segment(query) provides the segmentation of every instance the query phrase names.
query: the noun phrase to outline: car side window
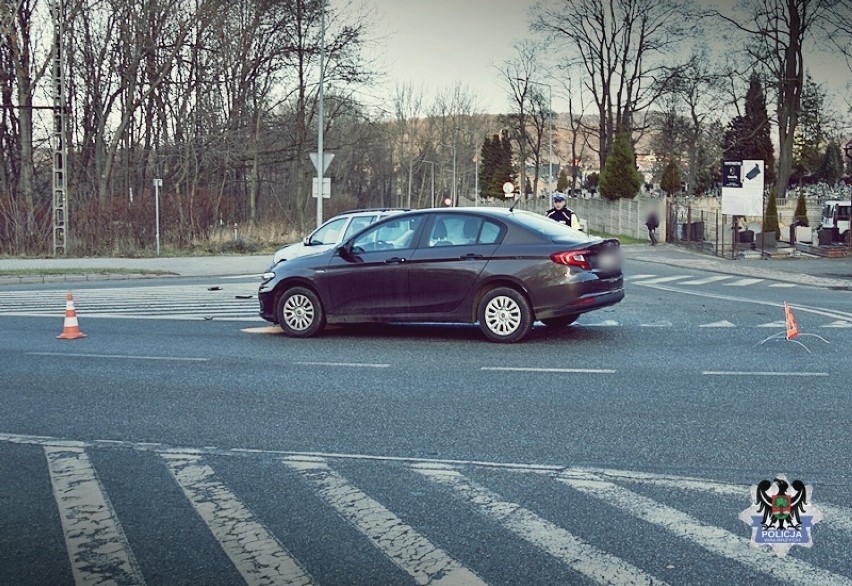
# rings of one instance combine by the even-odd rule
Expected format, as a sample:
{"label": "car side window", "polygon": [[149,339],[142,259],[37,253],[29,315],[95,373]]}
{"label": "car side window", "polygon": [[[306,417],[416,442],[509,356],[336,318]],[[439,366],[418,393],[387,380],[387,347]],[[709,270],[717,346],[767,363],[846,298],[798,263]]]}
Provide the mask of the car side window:
{"label": "car side window", "polygon": [[331,221],[317,229],[310,237],[309,242],[310,245],[333,245],[338,241],[338,237],[342,230],[348,218],[342,217]]}
{"label": "car side window", "polygon": [[493,244],[498,242],[501,234],[501,227],[500,225],[490,221],[484,221],[479,236],[479,244]]}
{"label": "car side window", "polygon": [[359,216],[352,218],[352,219],[343,237],[344,241],[357,232],[373,223],[377,217],[376,215],[369,215],[367,216]]}
{"label": "car side window", "polygon": [[407,249],[412,247],[417,229],[422,221],[424,216],[417,216],[413,217],[402,217],[383,222],[365,232],[355,239],[352,244],[352,250],[355,254],[377,250]]}
{"label": "car side window", "polygon": [[460,215],[438,217],[433,225],[426,244],[428,247],[457,246],[481,244],[491,244],[497,242],[502,231],[498,224],[477,217]]}

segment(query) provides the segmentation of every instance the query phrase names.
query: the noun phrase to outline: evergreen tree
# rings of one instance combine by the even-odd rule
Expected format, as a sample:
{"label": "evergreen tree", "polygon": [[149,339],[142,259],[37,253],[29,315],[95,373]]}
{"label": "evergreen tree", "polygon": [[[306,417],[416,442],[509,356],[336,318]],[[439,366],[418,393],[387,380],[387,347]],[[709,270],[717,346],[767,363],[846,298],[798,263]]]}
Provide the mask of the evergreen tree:
{"label": "evergreen tree", "polygon": [[502,154],[499,136],[495,134],[492,138],[486,138],[483,143],[481,150],[480,179],[480,186],[483,197],[502,197],[502,182],[498,183],[499,179],[499,171]]}
{"label": "evergreen tree", "polygon": [[815,83],[808,72],[803,85],[801,101],[801,108],[798,121],[798,125],[793,147],[793,169],[802,174],[813,173],[817,171],[822,159],[821,153],[825,140],[824,118],[826,97],[819,85]]}
{"label": "evergreen tree", "polygon": [[626,133],[622,132],[616,136],[600,177],[600,187],[601,195],[611,200],[622,198],[634,198],[642,184],[642,177],[636,168],[634,153]]}
{"label": "evergreen tree", "polygon": [[806,200],[803,193],[800,191],[798,198],[796,207],[794,215],[794,221],[803,226],[809,226],[809,222],[807,213],[807,209]]}
{"label": "evergreen tree", "polygon": [[556,188],[557,192],[565,193],[565,191],[569,186],[569,182],[564,166],[560,171],[557,181]]}
{"label": "evergreen tree", "polygon": [[660,187],[670,196],[677,192],[681,192],[681,183],[682,179],[679,167],[675,161],[671,160],[666,166],[663,172],[660,182]]}
{"label": "evergreen tree", "polygon": [[831,141],[828,145],[818,172],[818,178],[833,187],[842,179],[844,170],[843,159],[839,144],[835,141]]}
{"label": "evergreen tree", "polygon": [[763,233],[775,233],[776,239],[780,239],[780,230],[776,198],[774,189],[772,189],[767,204],[763,229]]}
{"label": "evergreen tree", "polygon": [[732,119],[723,136],[724,160],[744,160],[748,159],[763,160],[765,164],[765,184],[768,188],[776,179],[774,149],[771,139],[771,128],[766,106],[766,99],[759,78],[754,74],[751,78],[745,101],[745,112],[743,116],[737,116]]}

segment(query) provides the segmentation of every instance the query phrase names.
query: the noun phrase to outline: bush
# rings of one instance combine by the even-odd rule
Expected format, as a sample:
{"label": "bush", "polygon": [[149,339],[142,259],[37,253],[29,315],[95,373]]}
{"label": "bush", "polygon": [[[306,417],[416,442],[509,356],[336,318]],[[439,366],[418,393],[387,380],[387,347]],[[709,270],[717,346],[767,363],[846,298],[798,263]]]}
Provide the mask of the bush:
{"label": "bush", "polygon": [[765,218],[763,226],[763,232],[766,233],[774,232],[776,236],[776,239],[780,239],[780,230],[775,191],[774,188],[770,193],[769,199],[767,203],[765,214]]}
{"label": "bush", "polygon": [[794,221],[796,222],[801,226],[809,226],[809,222],[807,212],[807,207],[806,200],[803,193],[800,191],[797,202],[797,204],[794,215]]}

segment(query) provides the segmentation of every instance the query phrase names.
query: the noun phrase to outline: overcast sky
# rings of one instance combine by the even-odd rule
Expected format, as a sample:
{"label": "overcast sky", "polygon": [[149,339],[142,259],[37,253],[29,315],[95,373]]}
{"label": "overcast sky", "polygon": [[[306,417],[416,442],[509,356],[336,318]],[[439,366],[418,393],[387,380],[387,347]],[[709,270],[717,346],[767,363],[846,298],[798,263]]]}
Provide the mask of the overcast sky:
{"label": "overcast sky", "polygon": [[[367,94],[388,105],[397,84],[410,82],[416,88],[423,86],[428,104],[440,90],[450,90],[458,80],[476,97],[476,104],[481,111],[493,113],[505,112],[509,108],[506,88],[497,68],[515,55],[514,44],[526,38],[534,38],[529,29],[533,0],[361,0],[374,9],[374,31],[381,39],[372,53],[378,58],[387,74],[385,82],[365,90]],[[806,66],[817,82],[827,82],[827,89],[840,93],[852,77],[846,65],[838,59],[829,64],[825,55],[811,56]],[[558,89],[554,83],[553,92],[554,109],[563,113],[568,105],[559,96]],[[365,100],[377,104],[365,95]],[[734,1],[722,0],[730,5]],[[328,0],[331,4],[340,0]]]}

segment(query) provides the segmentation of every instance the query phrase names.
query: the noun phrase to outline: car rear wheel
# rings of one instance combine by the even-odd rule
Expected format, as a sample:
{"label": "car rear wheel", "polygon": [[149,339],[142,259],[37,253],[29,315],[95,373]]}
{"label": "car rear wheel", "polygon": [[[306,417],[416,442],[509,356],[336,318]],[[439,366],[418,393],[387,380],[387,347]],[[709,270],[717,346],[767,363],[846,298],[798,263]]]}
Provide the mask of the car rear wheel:
{"label": "car rear wheel", "polygon": [[279,299],[277,306],[277,315],[279,325],[287,336],[301,338],[313,336],[322,330],[325,324],[324,310],[320,301],[314,292],[309,289],[301,287],[294,287],[284,292]]}
{"label": "car rear wheel", "polygon": [[532,327],[533,321],[532,309],[524,296],[516,290],[506,287],[500,287],[488,291],[483,297],[478,308],[478,318],[480,327],[485,336],[491,341],[501,343],[513,343],[521,340],[528,334]]}
{"label": "car rear wheel", "polygon": [[563,328],[568,326],[574,323],[578,318],[580,314],[572,314],[553,318],[543,319],[541,320],[543,324],[549,327],[556,329]]}

